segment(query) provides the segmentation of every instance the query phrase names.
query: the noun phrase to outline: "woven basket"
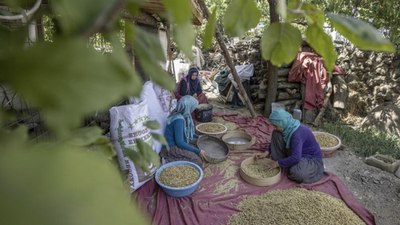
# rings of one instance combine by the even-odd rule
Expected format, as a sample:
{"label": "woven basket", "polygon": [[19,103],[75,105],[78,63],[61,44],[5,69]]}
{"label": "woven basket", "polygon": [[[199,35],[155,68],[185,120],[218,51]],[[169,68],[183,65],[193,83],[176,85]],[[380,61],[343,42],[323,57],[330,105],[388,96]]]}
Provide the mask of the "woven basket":
{"label": "woven basket", "polygon": [[314,136],[320,135],[324,135],[329,136],[334,138],[338,141],[337,145],[336,145],[332,147],[328,147],[320,146],[321,149],[323,154],[323,157],[326,158],[332,157],[336,152],[336,151],[341,145],[341,139],[338,137],[332,134],[324,132],[315,131],[313,132]]}
{"label": "woven basket", "polygon": [[197,144],[198,148],[204,150],[208,159],[209,163],[218,163],[226,160],[228,156],[229,150],[228,146],[221,140],[218,138],[211,136],[206,135],[202,135],[197,139]]}
{"label": "woven basket", "polygon": [[[258,178],[251,176],[245,172],[242,168],[250,164],[254,164],[254,157],[250,157],[242,161],[239,172],[242,178],[247,182],[253,185],[260,186],[270,186],[279,182],[281,178],[281,169],[280,172],[276,175],[271,177],[265,178]],[[262,163],[268,164],[273,162],[273,160],[266,158],[262,159],[258,159],[262,161]]]}
{"label": "woven basket", "polygon": [[[202,134],[211,136],[215,137],[220,138],[227,132],[227,127],[224,125],[220,123],[201,123],[196,126],[196,132],[197,130],[198,134]],[[221,127],[223,130],[219,132],[207,132],[203,130],[202,131],[202,126],[208,125],[208,124],[212,125],[216,125]]]}
{"label": "woven basket", "polygon": [[256,139],[248,134],[244,131],[240,130],[236,130],[234,131],[230,131],[226,133],[226,134],[222,136],[222,140],[227,144],[230,150],[244,150],[248,148],[254,144]]}

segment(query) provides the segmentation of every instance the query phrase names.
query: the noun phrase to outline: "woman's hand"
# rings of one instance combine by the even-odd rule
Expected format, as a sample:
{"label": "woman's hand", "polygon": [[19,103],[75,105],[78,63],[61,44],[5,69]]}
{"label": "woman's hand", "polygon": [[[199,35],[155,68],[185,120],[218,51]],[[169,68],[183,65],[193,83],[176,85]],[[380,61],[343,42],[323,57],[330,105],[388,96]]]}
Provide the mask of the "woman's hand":
{"label": "woman's hand", "polygon": [[200,150],[199,156],[200,156],[203,161],[208,162],[209,162],[208,157],[207,159],[206,152],[204,150]]}
{"label": "woman's hand", "polygon": [[275,127],[275,131],[280,132],[282,133],[284,129],[280,127]]}
{"label": "woman's hand", "polygon": [[271,170],[279,167],[279,163],[276,161],[274,161],[266,165],[266,168],[269,170]]}
{"label": "woman's hand", "polygon": [[263,158],[267,158],[269,156],[269,152],[267,151],[263,153],[260,153],[254,155],[254,160],[258,160]]}

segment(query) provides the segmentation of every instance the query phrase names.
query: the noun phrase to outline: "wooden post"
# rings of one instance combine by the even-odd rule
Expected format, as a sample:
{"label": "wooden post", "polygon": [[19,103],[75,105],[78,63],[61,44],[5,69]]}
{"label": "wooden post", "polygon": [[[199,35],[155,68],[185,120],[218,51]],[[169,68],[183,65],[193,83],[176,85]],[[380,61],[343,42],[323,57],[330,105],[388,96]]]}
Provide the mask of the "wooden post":
{"label": "wooden post", "polygon": [[[227,48],[224,42],[223,37],[221,33],[221,28],[219,23],[217,21],[217,24],[215,34],[216,39],[220,47],[225,58],[226,62],[230,69],[234,78],[234,79],[238,86],[239,92],[242,96],[243,97],[248,110],[253,117],[257,115],[256,114],[254,110],[254,108],[243,86],[239,76],[236,70]],[[201,9],[203,12],[204,16],[208,19],[209,15],[210,15],[208,9],[205,4],[203,0],[197,0]]]}
{"label": "wooden post", "polygon": [[[271,103],[275,101],[276,100],[277,92],[278,76],[277,71],[278,73],[278,68],[275,66],[269,61],[268,62],[268,74],[269,78],[268,79],[267,90],[268,90],[264,108],[264,116],[267,117],[270,115],[271,111]],[[270,13],[270,23],[279,22],[279,16],[276,11],[277,1],[278,0],[268,0]]]}
{"label": "wooden post", "polygon": [[174,75],[174,79],[175,77],[175,72],[174,63],[172,58],[171,43],[170,29],[170,25],[169,23],[165,23],[166,27],[167,45],[167,52],[168,58],[167,60],[169,61],[167,71],[172,74]]}
{"label": "wooden post", "polygon": [[328,102],[329,104],[331,93],[334,91],[333,90],[329,91],[329,92],[325,94],[325,97],[322,108],[320,110],[313,123],[312,123],[313,125],[318,127],[319,126],[320,126],[322,118],[325,112],[327,107],[328,107]]}

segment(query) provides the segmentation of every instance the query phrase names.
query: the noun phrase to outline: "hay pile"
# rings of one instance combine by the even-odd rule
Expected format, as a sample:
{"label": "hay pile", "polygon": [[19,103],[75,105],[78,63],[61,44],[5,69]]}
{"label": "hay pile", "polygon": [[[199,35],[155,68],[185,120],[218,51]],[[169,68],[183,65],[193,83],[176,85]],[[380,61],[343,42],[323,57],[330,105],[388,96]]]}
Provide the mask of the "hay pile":
{"label": "hay pile", "polygon": [[296,189],[278,190],[272,191],[260,196],[246,198],[239,203],[238,208],[242,211],[230,217],[230,225],[261,225],[265,224],[272,225],[291,225],[296,224],[319,225],[365,225],[365,223],[350,209],[340,200],[322,192],[313,191],[309,191],[305,189],[297,188]]}

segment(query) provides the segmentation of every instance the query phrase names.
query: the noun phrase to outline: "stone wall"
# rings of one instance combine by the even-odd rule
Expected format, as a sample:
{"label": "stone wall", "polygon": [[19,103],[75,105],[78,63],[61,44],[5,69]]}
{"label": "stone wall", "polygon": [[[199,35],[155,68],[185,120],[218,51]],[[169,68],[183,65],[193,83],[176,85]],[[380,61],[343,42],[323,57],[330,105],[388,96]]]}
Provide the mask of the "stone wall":
{"label": "stone wall", "polygon": [[[344,45],[337,44],[337,49],[339,53],[337,64],[346,73],[345,80],[347,83],[349,94],[345,109],[336,113],[344,113],[348,112],[356,116],[364,117],[377,106],[389,102],[393,102],[398,108],[400,104],[400,58],[395,58],[394,54],[360,51],[350,44]],[[228,43],[228,48],[233,59],[235,65],[252,63],[255,67],[255,72],[254,76],[251,80],[251,98],[255,108],[262,111],[264,107],[264,103],[267,92],[267,63],[262,59],[260,51],[260,37],[247,40],[242,40],[235,42]],[[278,88],[277,101],[282,102],[290,109],[301,103],[300,84],[287,82],[287,76],[291,65],[286,66],[278,69]],[[213,51],[205,52],[206,70],[226,68],[225,59],[218,49]]]}
{"label": "stone wall", "polygon": [[344,71],[346,75],[345,79],[347,83],[349,90],[347,109],[348,112],[357,116],[364,116],[376,107],[388,102],[392,102],[399,107],[400,105],[400,66],[399,68],[400,59],[395,57],[394,54],[381,53],[365,51],[361,51],[353,46],[351,45],[346,45],[339,48],[340,53],[338,58],[337,63]]}

